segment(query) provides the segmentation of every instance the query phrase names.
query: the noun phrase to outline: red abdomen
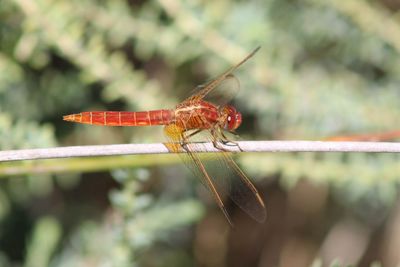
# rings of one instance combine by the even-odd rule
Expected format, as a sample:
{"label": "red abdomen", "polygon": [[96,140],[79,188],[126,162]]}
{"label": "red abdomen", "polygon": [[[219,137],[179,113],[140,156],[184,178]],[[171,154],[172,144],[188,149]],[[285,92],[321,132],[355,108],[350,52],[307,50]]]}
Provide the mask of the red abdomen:
{"label": "red abdomen", "polygon": [[69,121],[80,123],[90,124],[94,125],[113,126],[142,126],[161,125],[165,125],[170,123],[172,119],[173,115],[172,110],[153,110],[155,111],[131,112],[107,111],[102,111],[84,112],[76,114],[67,115],[63,117],[64,120]]}

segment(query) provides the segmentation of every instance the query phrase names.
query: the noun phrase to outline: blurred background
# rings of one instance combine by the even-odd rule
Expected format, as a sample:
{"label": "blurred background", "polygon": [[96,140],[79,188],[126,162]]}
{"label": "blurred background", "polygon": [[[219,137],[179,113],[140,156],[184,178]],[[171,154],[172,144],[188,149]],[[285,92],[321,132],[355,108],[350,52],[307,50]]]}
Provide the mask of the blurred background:
{"label": "blurred background", "polygon": [[[174,107],[196,86],[220,74],[258,46],[262,49],[235,73],[241,83],[241,89],[233,104],[243,113],[243,123],[238,132],[243,140],[318,140],[328,136],[390,131],[399,128],[400,36],[399,2],[394,0],[358,0],[336,1],[310,0],[207,1],[197,0],[78,0],[1,0],[0,5],[0,150],[81,145],[164,142],[162,127],[117,128],[73,124],[62,121],[62,115],[93,110],[116,110],[135,111]],[[226,199],[235,228],[231,228],[209,194],[182,164],[176,155],[150,156],[131,156],[33,161],[0,163],[0,262],[0,266],[341,266],[395,266],[400,264],[400,202],[398,196],[400,173],[400,158],[397,154],[323,153],[242,153],[235,158],[260,191],[267,205],[267,221],[263,224],[257,223]]]}

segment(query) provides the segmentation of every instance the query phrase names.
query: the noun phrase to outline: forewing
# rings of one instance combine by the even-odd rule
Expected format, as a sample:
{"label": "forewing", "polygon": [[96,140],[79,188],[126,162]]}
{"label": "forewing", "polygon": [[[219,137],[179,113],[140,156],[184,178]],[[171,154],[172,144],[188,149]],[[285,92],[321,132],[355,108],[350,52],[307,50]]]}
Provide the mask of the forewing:
{"label": "forewing", "polygon": [[254,50],[241,61],[237,64],[226,71],[214,79],[203,85],[196,87],[195,92],[195,93],[191,95],[191,96],[184,100],[184,102],[195,101],[201,100],[211,92],[217,87],[225,80],[230,76],[232,76],[232,72],[234,71],[240,66],[244,63],[256,53],[260,48],[261,47],[258,47]]}
{"label": "forewing", "polygon": [[[234,75],[230,74],[223,80],[222,80],[216,88],[208,93],[208,94],[204,96],[203,100],[212,103],[218,107],[220,107],[224,106],[228,103],[236,96],[240,89],[240,82]],[[199,92],[202,90],[202,86],[201,88],[196,90]],[[191,95],[197,95],[196,91]]]}

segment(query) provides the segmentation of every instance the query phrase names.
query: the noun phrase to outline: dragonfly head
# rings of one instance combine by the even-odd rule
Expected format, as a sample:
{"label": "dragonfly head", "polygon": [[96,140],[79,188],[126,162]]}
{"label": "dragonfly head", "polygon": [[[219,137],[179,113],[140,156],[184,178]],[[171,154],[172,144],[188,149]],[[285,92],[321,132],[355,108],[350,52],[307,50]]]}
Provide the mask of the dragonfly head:
{"label": "dragonfly head", "polygon": [[224,108],[225,112],[225,114],[227,114],[226,120],[225,129],[229,131],[233,131],[238,128],[241,124],[242,120],[242,116],[240,112],[239,112],[232,106],[229,105]]}

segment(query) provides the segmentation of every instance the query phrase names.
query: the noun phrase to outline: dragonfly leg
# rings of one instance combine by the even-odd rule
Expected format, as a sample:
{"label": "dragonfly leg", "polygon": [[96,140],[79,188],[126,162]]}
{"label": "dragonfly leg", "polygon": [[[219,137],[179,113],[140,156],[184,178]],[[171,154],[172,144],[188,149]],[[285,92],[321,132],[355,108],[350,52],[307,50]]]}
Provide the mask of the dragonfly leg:
{"label": "dragonfly leg", "polygon": [[[226,146],[228,146],[237,147],[240,151],[244,152],[243,151],[239,145],[236,141],[230,140],[228,138],[220,128],[219,129],[220,138],[220,142]],[[237,135],[233,132],[230,132],[235,135]]]}
{"label": "dragonfly leg", "polygon": [[199,129],[195,131],[184,137],[187,139],[194,136],[202,131],[202,129]]}
{"label": "dragonfly leg", "polygon": [[219,150],[225,152],[229,152],[231,151],[227,149],[220,145],[221,144],[217,141],[215,140],[212,142],[214,147]]}
{"label": "dragonfly leg", "polygon": [[199,129],[195,131],[190,133],[191,134],[185,135],[185,133],[182,133],[182,135],[179,142],[181,147],[187,152],[189,152],[189,150],[188,146],[189,142],[188,143],[189,138],[201,132],[202,130],[203,129]]}
{"label": "dragonfly leg", "polygon": [[181,147],[187,152],[189,152],[188,144],[187,139],[186,137],[182,136],[181,140],[179,142]]}
{"label": "dragonfly leg", "polygon": [[[212,141],[214,147],[219,150],[222,151],[226,152],[230,152],[230,151],[222,146],[221,147],[221,143],[225,145],[225,142],[230,142],[225,138],[221,138],[221,132],[215,129],[211,129],[210,131],[213,137],[214,137]],[[219,129],[218,127],[217,129]]]}
{"label": "dragonfly leg", "polygon": [[240,146],[238,142],[230,140],[221,140],[221,143],[225,145],[226,146],[237,147],[242,153],[243,151]]}
{"label": "dragonfly leg", "polygon": [[237,147],[242,153],[243,151],[239,145],[238,142],[229,140],[222,140],[220,141],[223,145],[233,147]]}

